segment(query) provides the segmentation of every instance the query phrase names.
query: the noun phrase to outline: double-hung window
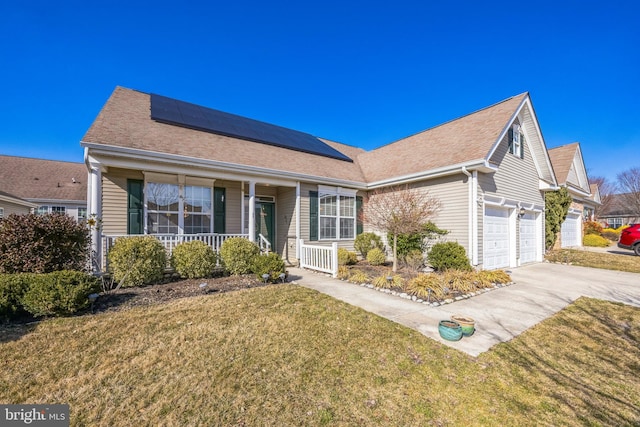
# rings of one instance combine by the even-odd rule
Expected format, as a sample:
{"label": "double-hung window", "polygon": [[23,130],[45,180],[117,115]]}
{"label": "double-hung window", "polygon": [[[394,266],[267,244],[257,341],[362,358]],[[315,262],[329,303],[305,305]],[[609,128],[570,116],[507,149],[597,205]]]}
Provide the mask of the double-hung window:
{"label": "double-hung window", "polygon": [[182,177],[179,184],[177,176],[169,176],[147,173],[148,180],[145,186],[146,228],[148,234],[190,234],[209,233],[213,232],[213,180],[205,180],[197,178]]}
{"label": "double-hung window", "polygon": [[356,199],[354,190],[349,190],[338,187],[328,187],[320,186],[319,191],[319,223],[320,239],[355,239],[356,219]]}
{"label": "double-hung window", "polygon": [[511,135],[509,146],[509,153],[510,153],[518,157],[523,158],[523,154],[524,136],[521,127],[517,124],[512,124]]}

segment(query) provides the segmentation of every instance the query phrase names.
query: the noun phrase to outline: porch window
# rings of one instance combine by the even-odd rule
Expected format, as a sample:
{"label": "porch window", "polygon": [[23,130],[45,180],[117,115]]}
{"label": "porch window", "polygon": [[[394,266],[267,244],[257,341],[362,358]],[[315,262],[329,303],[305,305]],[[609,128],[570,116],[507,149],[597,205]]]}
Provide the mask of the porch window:
{"label": "porch window", "polygon": [[180,213],[179,206],[179,186],[175,184],[156,183],[150,182],[146,185],[147,201],[147,225],[149,234],[179,234],[179,221],[178,214]]}
{"label": "porch window", "polygon": [[325,191],[319,194],[319,223],[320,239],[353,239],[355,236],[356,214],[356,200],[355,195],[339,195],[332,192],[330,193]]}
{"label": "porch window", "polygon": [[177,184],[147,182],[146,186],[147,216],[147,229],[149,234],[189,234],[212,233],[212,189],[208,187],[189,185],[182,186]]}

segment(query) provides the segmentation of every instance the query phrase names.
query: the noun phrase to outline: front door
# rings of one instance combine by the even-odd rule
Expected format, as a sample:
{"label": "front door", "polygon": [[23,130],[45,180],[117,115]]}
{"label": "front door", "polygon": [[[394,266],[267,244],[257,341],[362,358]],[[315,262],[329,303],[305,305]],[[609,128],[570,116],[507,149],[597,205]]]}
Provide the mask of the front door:
{"label": "front door", "polygon": [[275,247],[275,203],[257,201],[255,205],[255,218],[256,222],[255,229],[255,241],[260,242],[260,233],[271,244],[272,248]]}

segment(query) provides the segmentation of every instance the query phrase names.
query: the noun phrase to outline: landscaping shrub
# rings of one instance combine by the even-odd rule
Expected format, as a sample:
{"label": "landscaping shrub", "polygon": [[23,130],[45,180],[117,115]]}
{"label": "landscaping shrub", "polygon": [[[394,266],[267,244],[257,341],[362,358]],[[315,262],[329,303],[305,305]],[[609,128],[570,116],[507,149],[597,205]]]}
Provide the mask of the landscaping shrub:
{"label": "landscaping shrub", "polygon": [[415,271],[419,270],[424,264],[424,256],[422,251],[418,250],[411,250],[404,258],[404,263],[410,268]]}
{"label": "landscaping shrub", "polygon": [[601,224],[595,221],[585,221],[583,226],[585,236],[586,235],[601,235],[603,228]]}
{"label": "landscaping shrub", "polygon": [[426,300],[429,299],[432,301],[436,299],[440,300],[444,299],[446,295],[444,283],[441,276],[436,274],[421,274],[411,279],[408,283],[406,289],[407,292],[412,294],[419,298]]}
{"label": "landscaping shrub", "polygon": [[19,273],[23,272],[44,273],[62,270],[86,270],[88,263],[90,238],[89,231],[85,226],[76,222],[72,217],[62,214],[54,214],[40,215],[32,214],[22,215],[12,214],[0,221],[0,273]]}
{"label": "landscaping shrub", "polygon": [[114,245],[109,252],[108,256],[109,262],[109,268],[116,283],[122,283],[122,287],[133,286],[139,286],[157,281],[163,278],[163,274],[166,267],[166,252],[161,242],[153,236],[137,236],[133,237],[124,237],[117,239]]}
{"label": "landscaping shrub", "polygon": [[343,248],[338,248],[338,265],[353,265],[357,263],[357,256],[355,252],[348,251],[347,249]]}
{"label": "landscaping shrub", "polygon": [[342,266],[338,266],[337,278],[341,280],[346,280],[349,278],[350,272],[348,267],[343,265]]}
{"label": "landscaping shrub", "polygon": [[599,235],[593,234],[586,234],[583,239],[583,245],[591,247],[606,247],[610,246],[611,242],[605,238]]}
{"label": "landscaping shrub", "polygon": [[181,243],[174,248],[171,257],[171,265],[174,269],[181,277],[190,279],[197,278],[210,277],[217,264],[217,255],[211,247],[202,241],[196,240],[189,242]]}
{"label": "landscaping shrub", "polygon": [[34,275],[27,273],[21,273],[19,274],[0,274],[0,318],[10,319],[24,312],[25,312],[22,302],[24,295],[27,291],[30,284],[33,280]]}
{"label": "landscaping shrub", "polygon": [[89,305],[88,295],[98,291],[100,287],[97,278],[82,272],[74,271],[58,271],[53,273],[32,275],[30,285],[22,300],[22,304],[27,311],[35,316],[52,316],[69,315],[85,308]]}
{"label": "landscaping shrub", "polygon": [[263,274],[269,274],[269,281],[276,282],[279,278],[280,274],[285,273],[285,265],[284,261],[279,254],[271,252],[270,254],[256,256],[253,261],[252,270],[256,275],[259,280],[264,281]]}
{"label": "landscaping shrub", "polygon": [[479,283],[478,287],[489,287],[495,284],[506,284],[511,282],[512,280],[508,273],[503,270],[484,270],[477,272],[478,283]]}
{"label": "landscaping shrub", "polygon": [[398,234],[397,247],[398,258],[406,262],[406,257],[413,252],[419,251],[422,254],[427,250],[432,242],[442,236],[447,235],[449,231],[438,228],[433,222],[430,221],[422,225],[422,229],[419,233],[403,234]]}
{"label": "landscaping shrub", "polygon": [[226,271],[233,275],[247,274],[251,273],[254,260],[254,258],[260,254],[260,250],[258,245],[242,237],[235,237],[227,239],[223,242],[220,248],[220,256]]}
{"label": "landscaping shrub", "polygon": [[382,241],[380,237],[374,233],[370,232],[365,232],[367,233],[362,233],[356,236],[354,243],[354,248],[360,253],[362,257],[366,259],[369,251],[375,248],[382,250],[383,246]]}
{"label": "landscaping shrub", "polygon": [[455,291],[463,293],[467,293],[474,292],[477,288],[476,283],[476,272],[456,270],[448,270],[442,273],[442,279],[444,283],[451,291]]}
{"label": "landscaping shrub", "polygon": [[554,191],[545,192],[545,244],[547,249],[553,248],[557,238],[558,233],[561,231],[561,225],[565,220],[570,206],[573,200],[566,187],[563,187],[558,190]]}
{"label": "landscaping shrub", "polygon": [[368,283],[370,281],[370,277],[364,272],[359,270],[355,270],[351,272],[351,273],[348,280],[353,283],[360,284],[364,283]]}
{"label": "landscaping shrub", "polygon": [[382,249],[376,247],[370,250],[367,255],[366,258],[369,263],[370,264],[376,266],[383,265],[386,261],[386,255]]}
{"label": "landscaping shrub", "polygon": [[431,266],[437,271],[442,271],[452,269],[464,271],[471,271],[472,269],[464,248],[456,242],[442,242],[434,245],[428,255],[428,259]]}
{"label": "landscaping shrub", "polygon": [[388,289],[393,288],[397,288],[404,289],[405,281],[403,277],[399,275],[394,275],[391,270],[387,274],[377,277],[373,281],[373,285],[378,288]]}
{"label": "landscaping shrub", "polygon": [[620,235],[620,231],[619,231],[615,229],[608,228],[604,228],[601,233],[602,237],[603,237],[611,241],[615,241],[619,240]]}

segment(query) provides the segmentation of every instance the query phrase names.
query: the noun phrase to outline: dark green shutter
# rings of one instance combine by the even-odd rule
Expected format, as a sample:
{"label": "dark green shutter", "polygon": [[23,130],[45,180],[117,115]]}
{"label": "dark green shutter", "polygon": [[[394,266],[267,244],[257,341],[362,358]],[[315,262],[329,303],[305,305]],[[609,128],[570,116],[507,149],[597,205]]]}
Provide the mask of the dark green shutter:
{"label": "dark green shutter", "polygon": [[520,137],[520,156],[522,160],[524,157],[525,143],[525,139],[523,134],[521,132]]}
{"label": "dark green shutter", "polygon": [[356,196],[356,235],[362,234],[363,232],[362,210],[363,200],[362,196]]}
{"label": "dark green shutter", "polygon": [[508,152],[512,154],[513,154],[514,150],[513,141],[513,128],[511,127],[508,132]]}
{"label": "dark green shutter", "polygon": [[225,188],[214,187],[214,233],[224,234],[226,232],[225,205]]}
{"label": "dark green shutter", "polygon": [[127,234],[143,234],[143,196],[144,182],[140,180],[127,179],[127,192],[128,196],[127,209]]}
{"label": "dark green shutter", "polygon": [[309,238],[312,242],[318,240],[318,191],[309,191],[309,211],[310,233]]}

